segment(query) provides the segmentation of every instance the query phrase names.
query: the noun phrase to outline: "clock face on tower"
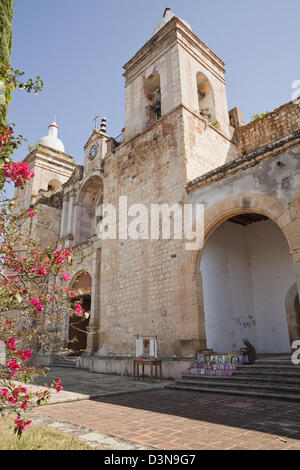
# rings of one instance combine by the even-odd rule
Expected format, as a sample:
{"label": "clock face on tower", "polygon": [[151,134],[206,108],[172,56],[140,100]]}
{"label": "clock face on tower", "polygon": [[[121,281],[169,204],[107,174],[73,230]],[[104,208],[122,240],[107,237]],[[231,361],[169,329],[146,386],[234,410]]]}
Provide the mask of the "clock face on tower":
{"label": "clock face on tower", "polygon": [[93,144],[95,145],[92,145],[89,151],[88,156],[89,160],[93,160],[97,154],[98,153],[99,145],[97,144]]}

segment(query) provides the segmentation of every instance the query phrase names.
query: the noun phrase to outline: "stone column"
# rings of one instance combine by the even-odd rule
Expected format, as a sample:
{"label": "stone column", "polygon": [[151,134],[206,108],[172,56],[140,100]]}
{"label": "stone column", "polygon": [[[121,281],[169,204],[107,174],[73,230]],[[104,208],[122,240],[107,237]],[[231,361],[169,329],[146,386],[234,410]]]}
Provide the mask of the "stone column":
{"label": "stone column", "polygon": [[69,199],[68,213],[67,226],[67,235],[71,234],[74,235],[74,216],[75,200],[75,196],[74,192],[72,192]]}
{"label": "stone column", "polygon": [[89,324],[87,328],[87,346],[85,355],[91,355],[98,350],[98,341],[99,333],[98,333],[100,322],[100,278],[101,256],[101,249],[97,248],[93,254],[92,263],[92,278],[91,301],[91,308]]}
{"label": "stone column", "polygon": [[66,223],[67,215],[68,201],[69,197],[68,194],[65,194],[63,198],[63,205],[61,218],[61,222],[60,237],[62,238],[67,235],[66,230]]}
{"label": "stone column", "polygon": [[74,244],[76,245],[80,243],[80,227],[81,213],[82,209],[80,203],[76,202],[78,203],[75,202],[74,207]]}

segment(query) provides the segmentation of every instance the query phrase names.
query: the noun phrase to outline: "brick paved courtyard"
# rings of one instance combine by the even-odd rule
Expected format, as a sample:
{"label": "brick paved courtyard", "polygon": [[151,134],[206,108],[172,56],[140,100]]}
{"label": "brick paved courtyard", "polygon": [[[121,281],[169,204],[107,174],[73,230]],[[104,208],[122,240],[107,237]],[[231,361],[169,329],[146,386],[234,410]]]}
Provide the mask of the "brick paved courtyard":
{"label": "brick paved courtyard", "polygon": [[159,449],[195,449],[231,449],[235,450],[250,449],[296,449],[300,450],[300,404],[288,402],[236,397],[232,396],[162,389],[164,390],[142,391],[115,396],[104,396],[96,399],[50,405],[37,409],[36,413],[60,420],[80,425],[145,446],[149,446]]}

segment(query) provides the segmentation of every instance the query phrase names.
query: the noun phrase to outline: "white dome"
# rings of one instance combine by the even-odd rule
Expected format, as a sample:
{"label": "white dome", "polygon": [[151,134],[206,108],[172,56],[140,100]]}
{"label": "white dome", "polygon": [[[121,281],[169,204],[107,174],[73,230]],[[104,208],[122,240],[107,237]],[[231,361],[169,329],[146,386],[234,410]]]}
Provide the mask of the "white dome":
{"label": "white dome", "polygon": [[64,146],[61,140],[57,138],[53,138],[52,136],[46,136],[42,138],[37,142],[38,145],[42,145],[58,151],[64,152],[65,150]]}
{"label": "white dome", "polygon": [[55,121],[55,119],[53,123],[49,125],[49,131],[48,136],[42,137],[42,138],[38,140],[37,145],[42,145],[50,148],[57,151],[61,152],[65,152],[65,148],[64,145],[60,139],[58,139],[57,135],[58,131],[58,127]]}

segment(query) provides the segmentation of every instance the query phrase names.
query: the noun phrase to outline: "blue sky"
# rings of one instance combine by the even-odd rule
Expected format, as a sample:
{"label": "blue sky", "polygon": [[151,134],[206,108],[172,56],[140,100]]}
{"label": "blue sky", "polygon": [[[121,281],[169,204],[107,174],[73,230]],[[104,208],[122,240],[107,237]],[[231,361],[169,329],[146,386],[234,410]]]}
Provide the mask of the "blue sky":
{"label": "blue sky", "polygon": [[[83,147],[93,128],[92,119],[96,113],[107,117],[108,132],[112,136],[117,136],[124,125],[124,82],[122,67],[151,36],[154,28],[161,20],[165,7],[171,7],[175,14],[188,22],[195,33],[225,62],[228,105],[230,109],[236,106],[242,108],[247,122],[253,113],[269,111],[291,100],[291,83],[300,78],[299,62],[299,30],[300,0],[253,0],[249,2],[238,0],[215,0],[211,2],[196,0],[148,0],[109,0],[15,0],[13,29],[14,35],[12,66],[24,70],[29,77],[41,76],[45,83],[45,89],[37,96],[18,91],[14,93],[10,109],[9,119],[17,125],[17,132],[23,134],[31,145],[48,132],[48,125],[56,114],[59,127],[59,137],[64,141],[66,152],[73,155],[78,163],[83,162]],[[14,160],[22,160],[28,151],[24,146],[16,152]]]}

